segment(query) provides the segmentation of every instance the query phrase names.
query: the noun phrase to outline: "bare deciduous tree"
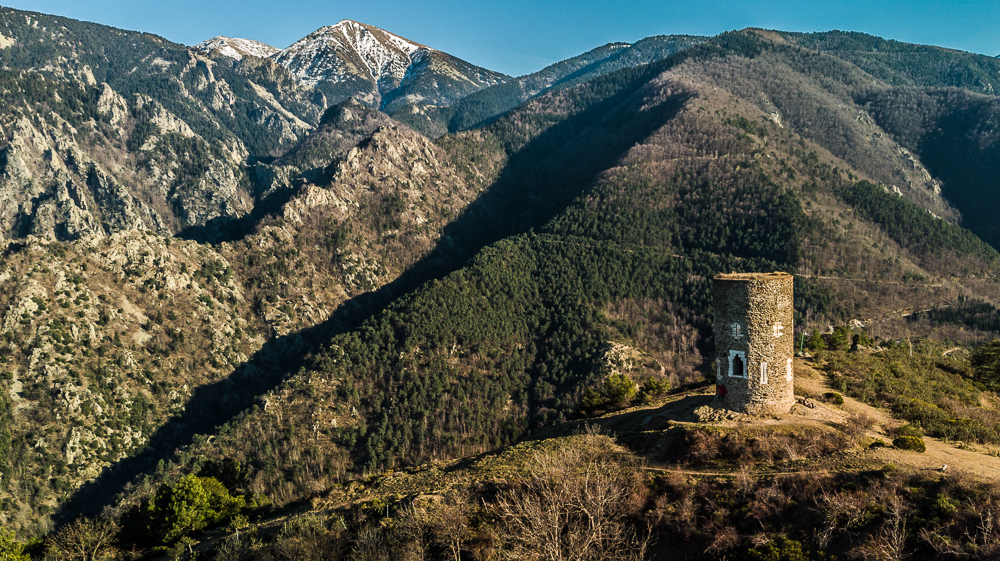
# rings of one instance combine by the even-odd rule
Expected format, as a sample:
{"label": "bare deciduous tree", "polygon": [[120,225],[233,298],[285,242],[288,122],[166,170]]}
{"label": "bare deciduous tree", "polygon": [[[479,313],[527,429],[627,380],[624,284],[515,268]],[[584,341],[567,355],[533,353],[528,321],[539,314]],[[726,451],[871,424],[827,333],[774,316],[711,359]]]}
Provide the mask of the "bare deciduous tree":
{"label": "bare deciduous tree", "polygon": [[825,549],[839,532],[848,532],[865,524],[871,515],[867,507],[869,500],[864,493],[849,491],[825,492],[816,500],[822,508],[824,523],[818,528],[816,539],[820,548]]}
{"label": "bare deciduous tree", "polygon": [[886,495],[886,514],[882,525],[878,532],[874,535],[859,548],[858,552],[863,559],[875,561],[901,561],[907,558],[908,554],[905,547],[909,532],[906,519],[907,511],[907,504],[895,493]]}
{"label": "bare deciduous tree", "polygon": [[101,518],[93,519],[81,517],[76,519],[51,536],[47,541],[47,558],[71,561],[106,561],[118,558],[120,553],[116,545],[116,539],[119,529],[118,525],[112,520],[108,518]]}
{"label": "bare deciduous tree", "polygon": [[491,509],[497,521],[498,541],[503,544],[499,555],[505,559],[563,561],[616,560],[637,560],[642,558],[645,547],[627,520],[639,509],[643,486],[637,467],[619,458],[605,462],[613,453],[614,444],[610,438],[590,430],[577,440],[578,446],[562,450],[535,454],[530,469],[530,479],[517,489],[502,496]]}
{"label": "bare deciduous tree", "polygon": [[410,505],[403,510],[393,536],[398,540],[400,559],[424,559],[430,545],[436,545],[448,550],[452,558],[456,561],[461,559],[462,546],[469,534],[468,519],[471,504],[468,498],[456,493]]}
{"label": "bare deciduous tree", "polygon": [[395,558],[391,540],[386,535],[382,528],[375,525],[369,525],[362,529],[357,535],[352,553],[352,559],[359,561],[388,561]]}

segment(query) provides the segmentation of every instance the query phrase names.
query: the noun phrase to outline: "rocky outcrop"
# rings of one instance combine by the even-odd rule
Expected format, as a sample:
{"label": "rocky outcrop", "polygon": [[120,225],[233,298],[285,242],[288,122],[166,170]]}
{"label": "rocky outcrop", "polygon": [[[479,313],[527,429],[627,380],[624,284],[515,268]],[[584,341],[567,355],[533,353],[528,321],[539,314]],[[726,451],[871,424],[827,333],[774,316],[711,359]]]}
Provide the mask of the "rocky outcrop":
{"label": "rocky outcrop", "polygon": [[79,130],[56,113],[28,116],[9,113],[0,143],[0,236],[17,239],[28,235],[57,240],[71,240],[129,230],[149,230],[165,233],[203,224],[218,217],[239,217],[252,208],[244,162],[248,154],[242,143],[233,138],[209,142],[194,133],[190,126],[149,96],[135,95],[130,102],[106,84],[101,84],[96,109],[102,120],[85,123],[90,130]]}
{"label": "rocky outcrop", "polygon": [[9,238],[19,238],[30,234],[44,238],[70,240],[120,229],[163,229],[163,223],[154,211],[107,178],[107,174],[86,154],[76,141],[77,131],[53,114],[48,121],[37,118],[21,117],[9,126],[6,145],[0,151],[0,234]]}

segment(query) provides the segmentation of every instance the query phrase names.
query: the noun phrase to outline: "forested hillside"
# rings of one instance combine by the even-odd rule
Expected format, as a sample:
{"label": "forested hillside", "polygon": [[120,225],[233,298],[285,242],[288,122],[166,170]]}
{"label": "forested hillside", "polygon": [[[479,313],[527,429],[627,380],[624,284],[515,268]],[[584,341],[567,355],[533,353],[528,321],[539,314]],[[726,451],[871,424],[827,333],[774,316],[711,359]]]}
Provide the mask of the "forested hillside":
{"label": "forested hillside", "polygon": [[1000,60],[986,56],[933,46],[905,43],[856,32],[831,31],[819,33],[781,33],[782,37],[795,44],[845,60],[878,79],[892,86],[956,87],[976,93],[994,94],[1000,69]]}
{"label": "forested hillside", "polygon": [[[913,173],[888,137],[844,147],[806,124],[822,117],[843,127],[841,134],[870,138],[871,125],[853,126],[860,108],[846,94],[856,72],[841,61],[782,46],[751,32],[717,38],[658,64],[621,71],[532,101],[485,128],[439,139],[453,166],[471,178],[484,178],[488,187],[447,229],[424,274],[445,275],[400,298],[350,331],[335,335],[294,375],[265,397],[268,407],[246,412],[226,425],[217,439],[186,454],[239,458],[260,467],[255,489],[281,502],[355,472],[369,473],[485,451],[581,413],[582,398],[613,372],[623,372],[648,388],[683,387],[710,375],[711,339],[710,277],[718,271],[796,271],[796,319],[806,330],[852,319],[890,318],[881,334],[910,329],[954,335],[960,328],[952,323],[891,323],[907,305],[943,305],[971,295],[989,302],[998,297],[991,277],[1000,255],[973,235],[926,211],[917,201],[948,210],[947,202],[924,189],[909,198],[877,184],[878,178]],[[777,89],[765,90],[780,110],[778,118],[761,108],[761,89],[741,99],[747,79],[766,65],[780,72],[769,85],[795,75],[807,96],[797,103]],[[795,72],[815,56],[821,56],[808,75]],[[306,440],[281,438],[305,430]],[[966,332],[967,341],[987,335]],[[848,80],[835,88],[832,76]],[[723,76],[733,89],[721,90]]]}
{"label": "forested hillside", "polygon": [[441,107],[423,104],[414,104],[394,109],[391,113],[394,118],[432,137],[437,137],[448,132],[454,133],[486,124],[525,101],[550,90],[565,89],[613,71],[657,61],[704,41],[702,37],[682,36],[656,36],[643,39],[634,44],[612,43],[547,67],[538,72],[510,80],[470,94],[453,104]]}
{"label": "forested hillside", "polygon": [[911,151],[927,166],[928,172],[941,181],[942,194],[962,212],[964,225],[995,247],[1000,246],[1000,237],[995,224],[998,209],[994,195],[1000,187],[998,181],[1000,146],[997,127],[1000,116],[1000,104],[995,96],[977,94],[958,88],[893,88],[861,99],[873,118],[902,145]]}
{"label": "forested hillside", "polygon": [[[264,509],[377,473],[494,450],[554,425],[621,404],[610,396],[617,379],[640,401],[708,383],[713,377],[711,277],[720,272],[781,270],[796,274],[796,333],[820,331],[856,320],[881,338],[929,335],[966,345],[996,336],[997,254],[971,181],[989,173],[993,97],[889,59],[884,70],[831,38],[746,30],[707,39],[662,37],[625,48],[610,45],[549,71],[522,94],[469,97],[465,122],[433,141],[374,109],[350,101],[329,107],[270,62],[207,59],[154,38],[83,24],[5,12],[6,35],[16,37],[3,84],[13,122],[0,163],[7,175],[50,194],[31,215],[6,223],[0,273],[0,311],[3,315],[4,433],[0,436],[3,524],[37,536],[81,513],[119,516],[133,547],[178,546],[183,536],[156,515],[174,492],[196,484],[237,511],[231,492]],[[50,52],[32,47],[32,34],[56,30],[74,38]],[[980,59],[929,50],[963,72],[992,68]],[[98,60],[89,49],[116,47],[115,36],[138,51]],[[959,161],[934,156],[963,146],[980,151]],[[99,204],[117,188],[134,210]],[[111,209],[119,209],[129,231],[114,233]],[[104,83],[79,88],[69,69]],[[61,223],[94,224],[68,233]],[[60,223],[56,210],[79,218]]]}

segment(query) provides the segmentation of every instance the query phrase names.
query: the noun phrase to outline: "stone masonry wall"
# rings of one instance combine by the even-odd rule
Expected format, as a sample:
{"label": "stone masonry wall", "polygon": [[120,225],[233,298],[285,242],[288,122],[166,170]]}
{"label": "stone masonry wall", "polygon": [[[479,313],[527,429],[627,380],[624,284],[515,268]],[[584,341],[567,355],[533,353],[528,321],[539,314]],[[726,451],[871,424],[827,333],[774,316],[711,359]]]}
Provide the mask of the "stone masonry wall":
{"label": "stone masonry wall", "polygon": [[794,388],[792,366],[794,347],[793,308],[793,277],[785,273],[769,273],[737,274],[718,274],[713,280],[717,377],[720,394],[725,394],[722,400],[727,408],[752,415],[777,415],[787,413],[794,403]]}

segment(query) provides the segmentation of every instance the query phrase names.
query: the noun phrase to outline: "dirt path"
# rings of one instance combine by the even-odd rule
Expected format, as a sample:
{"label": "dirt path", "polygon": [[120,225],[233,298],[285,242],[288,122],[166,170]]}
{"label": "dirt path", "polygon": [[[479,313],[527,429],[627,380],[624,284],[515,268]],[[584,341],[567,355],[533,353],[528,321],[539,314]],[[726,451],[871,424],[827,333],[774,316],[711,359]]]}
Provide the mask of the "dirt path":
{"label": "dirt path", "polygon": [[[959,448],[936,438],[925,436],[926,452],[920,453],[901,450],[889,447],[866,451],[863,454],[870,459],[899,466],[908,466],[918,470],[930,470],[941,471],[942,466],[947,466],[946,471],[960,471],[985,479],[1000,480],[1000,457],[990,455],[989,452],[997,452],[995,448],[981,447],[985,453]],[[874,407],[844,395],[843,418],[852,413],[857,414],[861,413],[875,419],[876,423],[869,435],[891,442],[887,430],[905,423],[894,418],[885,410]],[[818,396],[830,390],[825,386],[823,374],[801,359],[795,359],[796,388]]]}
{"label": "dirt path", "polygon": [[[875,421],[866,436],[891,443],[890,430],[903,424],[888,411],[871,406],[844,395],[843,406],[824,403],[822,395],[832,390],[826,385],[826,376],[805,359],[794,359],[796,396],[808,398],[814,406],[808,407],[797,403],[788,414],[774,418],[756,418],[713,408],[714,396],[706,391],[673,397],[657,406],[643,406],[617,412],[585,422],[600,424],[604,430],[623,436],[662,431],[678,423],[709,424],[725,427],[796,427],[839,428],[855,415],[864,415]],[[890,446],[872,449],[855,448],[830,456],[808,460],[796,460],[764,467],[757,465],[754,476],[767,476],[801,473],[853,472],[880,469],[889,463],[902,469],[967,473],[981,479],[1000,480],[1000,448],[979,447],[975,450],[961,448],[932,437],[924,437],[927,450],[923,453],[900,450]],[[696,476],[735,476],[738,470],[725,471],[716,467],[704,471],[688,467],[654,463],[648,465],[647,470],[678,473]],[[564,432],[579,429],[571,422],[559,429]]]}

